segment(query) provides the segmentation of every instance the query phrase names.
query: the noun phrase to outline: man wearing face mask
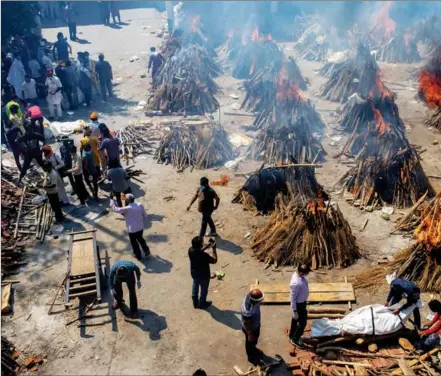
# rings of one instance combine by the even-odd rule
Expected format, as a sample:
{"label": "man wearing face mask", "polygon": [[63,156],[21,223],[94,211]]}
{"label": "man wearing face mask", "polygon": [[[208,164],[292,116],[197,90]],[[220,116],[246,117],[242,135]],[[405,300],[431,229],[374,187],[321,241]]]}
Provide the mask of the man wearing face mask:
{"label": "man wearing face mask", "polygon": [[245,335],[245,347],[247,356],[249,362],[256,366],[260,364],[263,355],[262,351],[257,348],[258,341],[260,334],[261,320],[260,305],[264,298],[264,295],[262,291],[258,289],[254,289],[245,295],[241,308],[241,314],[242,330]]}

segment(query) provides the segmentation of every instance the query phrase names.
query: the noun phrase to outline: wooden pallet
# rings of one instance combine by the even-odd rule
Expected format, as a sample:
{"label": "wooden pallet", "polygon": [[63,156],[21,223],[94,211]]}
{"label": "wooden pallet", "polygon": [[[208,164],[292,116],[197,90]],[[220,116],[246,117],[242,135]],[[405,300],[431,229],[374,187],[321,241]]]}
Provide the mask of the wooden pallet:
{"label": "wooden pallet", "polygon": [[[341,282],[343,283],[309,283],[309,296],[307,302],[310,303],[343,303],[355,301],[355,294],[351,283]],[[250,285],[250,291],[256,288],[260,289],[264,294],[265,296],[262,304],[290,304],[290,291],[289,284],[260,284],[257,280],[256,283]]]}

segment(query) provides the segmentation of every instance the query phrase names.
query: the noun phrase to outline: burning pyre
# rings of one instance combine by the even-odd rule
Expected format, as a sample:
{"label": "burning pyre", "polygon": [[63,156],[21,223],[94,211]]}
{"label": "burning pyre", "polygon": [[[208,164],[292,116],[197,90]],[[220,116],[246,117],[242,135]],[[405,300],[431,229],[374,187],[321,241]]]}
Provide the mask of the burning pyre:
{"label": "burning pyre", "polygon": [[327,200],[328,198],[321,185],[317,182],[313,168],[309,167],[294,166],[286,167],[284,166],[263,168],[263,164],[260,169],[248,177],[245,183],[236,194],[232,202],[242,204],[245,210],[256,210],[264,214],[274,210],[276,201],[276,197],[280,194],[286,199],[292,198],[297,201],[305,203],[309,200],[321,197]]}
{"label": "burning pyre", "polygon": [[171,164],[176,168],[181,171],[190,166],[193,168],[201,169],[214,167],[234,158],[233,148],[226,131],[220,126],[204,123],[200,124],[186,124],[174,127],[163,137],[155,154],[155,159],[160,163]]}
{"label": "burning pyre", "polygon": [[295,44],[295,49],[299,54],[299,58],[311,61],[325,61],[328,54],[329,45],[326,38],[324,29],[322,25],[318,23],[315,23],[311,25],[304,31]]}
{"label": "burning pyre", "polygon": [[409,34],[399,34],[390,39],[388,42],[381,46],[377,54],[377,59],[384,62],[395,63],[413,63],[420,62],[421,58],[419,54],[416,42],[412,39]]}
{"label": "burning pyre", "polygon": [[164,63],[155,78],[154,82],[155,92],[149,99],[147,110],[188,114],[201,114],[214,112],[219,108],[219,104],[214,95],[219,91],[219,87],[213,78],[219,75],[221,71],[218,65],[201,46],[191,45],[177,50],[174,55],[168,58]]}
{"label": "burning pyre", "polygon": [[337,205],[329,202],[325,203],[321,197],[304,204],[291,200],[287,202],[282,197],[278,196],[275,210],[268,220],[267,224],[256,232],[251,246],[254,254],[260,261],[278,266],[285,265],[296,265],[306,263],[311,264],[313,269],[334,267],[341,268],[353,264],[360,256],[359,249],[348,223],[344,218]]}
{"label": "burning pyre", "polygon": [[426,102],[428,106],[436,109],[432,116],[428,117],[425,122],[427,125],[435,128],[441,131],[441,45],[434,51],[434,55],[425,68],[419,75],[419,96]]}

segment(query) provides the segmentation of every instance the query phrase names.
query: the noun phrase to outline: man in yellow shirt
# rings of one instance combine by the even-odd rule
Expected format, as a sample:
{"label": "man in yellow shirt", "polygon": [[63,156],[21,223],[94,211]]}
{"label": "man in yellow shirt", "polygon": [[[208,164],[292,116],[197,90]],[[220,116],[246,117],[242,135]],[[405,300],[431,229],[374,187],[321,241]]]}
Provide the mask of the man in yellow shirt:
{"label": "man in yellow shirt", "polygon": [[91,136],[92,130],[93,129],[89,126],[87,124],[84,128],[84,136],[80,141],[80,151],[81,155],[83,154],[84,146],[84,145],[88,144],[91,146],[91,150],[94,158],[94,162],[97,167],[99,171],[100,176],[101,174],[101,168],[100,170],[101,160],[99,150],[99,141],[97,137]]}

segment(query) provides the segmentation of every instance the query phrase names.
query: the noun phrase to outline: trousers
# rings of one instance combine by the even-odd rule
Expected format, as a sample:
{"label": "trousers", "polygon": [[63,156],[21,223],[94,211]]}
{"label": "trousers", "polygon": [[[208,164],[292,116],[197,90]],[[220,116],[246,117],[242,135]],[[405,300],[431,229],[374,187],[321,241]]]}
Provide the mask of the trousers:
{"label": "trousers", "polygon": [[291,325],[289,335],[290,338],[296,341],[298,341],[303,334],[307,323],[307,315],[306,302],[302,303],[296,303],[296,307],[298,315],[298,319],[296,319],[292,318],[291,323]]}
{"label": "trousers", "polygon": [[69,30],[69,34],[70,40],[76,40],[76,36],[77,28],[76,22],[69,22],[68,25]]}
{"label": "trousers", "polygon": [[[135,283],[135,279],[132,277],[127,279],[126,283],[129,291],[130,309],[131,313],[136,313],[138,310],[138,305],[136,293]],[[122,301],[123,299],[123,295],[122,282],[116,282],[115,287],[115,292],[116,294],[115,299],[119,307],[121,307],[123,303]]]}
{"label": "trousers", "polygon": [[144,252],[147,256],[150,252],[149,248],[144,238],[143,237],[143,230],[137,232],[129,233],[129,236],[132,247],[134,253],[137,258],[141,258],[141,257],[140,246]]}
{"label": "trousers", "polygon": [[247,332],[246,332],[244,328],[242,328],[242,330],[245,335],[245,348],[248,359],[250,362],[256,365],[258,364],[262,353],[257,348],[258,341],[260,334],[260,325],[258,328],[252,331],[255,337],[253,341],[249,341]]}
{"label": "trousers", "polygon": [[[207,279],[193,278],[192,293],[193,304],[195,308],[200,304],[203,305],[206,303],[207,293],[208,295],[208,290],[210,282],[210,279]],[[199,296],[199,289],[200,291],[200,299]]]}
{"label": "trousers", "polygon": [[51,103],[48,102],[48,107],[51,118],[55,116],[55,110],[57,114],[57,117],[62,117],[62,114],[61,103],[57,104]]}
{"label": "trousers", "polygon": [[107,91],[109,97],[113,96],[112,83],[113,82],[109,79],[101,79],[100,77],[100,85],[101,95],[103,100],[106,100],[107,96]]}
{"label": "trousers", "polygon": [[28,170],[33,159],[35,159],[40,166],[41,168],[44,165],[42,157],[42,152],[38,149],[31,149],[24,151],[24,161],[22,169],[21,168],[20,179],[24,177],[27,171]]}
{"label": "trousers", "polygon": [[63,220],[63,214],[61,208],[60,199],[59,201],[58,193],[53,193],[51,194],[47,194],[49,202],[53,211],[55,215],[56,221],[59,222]]}
{"label": "trousers", "polygon": [[85,204],[85,200],[89,197],[89,195],[84,184],[82,173],[77,175],[73,175],[74,180],[74,184],[73,188],[74,188],[76,194],[77,194],[81,204],[83,205]]}
{"label": "trousers", "polygon": [[17,166],[17,167],[20,172],[22,168],[20,160],[20,155],[24,154],[24,149],[20,147],[15,147],[10,149],[12,149],[13,156]]}
{"label": "trousers", "polygon": [[[86,182],[86,183],[92,192],[93,197],[96,199],[98,198],[98,175],[91,175],[85,171],[83,171],[84,179]],[[90,176],[92,176],[92,183],[90,180]]]}
{"label": "trousers", "polygon": [[205,236],[207,225],[210,227],[210,232],[215,233],[216,233],[216,228],[213,220],[211,216],[213,214],[211,213],[202,213],[201,227],[199,236],[202,238]]}

